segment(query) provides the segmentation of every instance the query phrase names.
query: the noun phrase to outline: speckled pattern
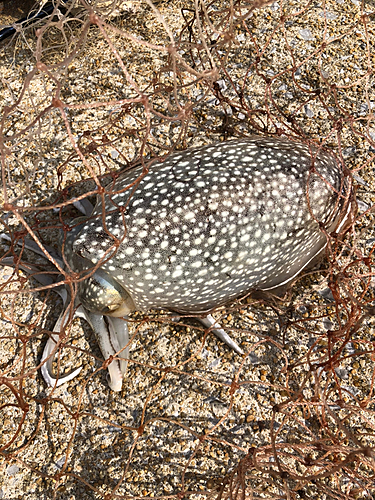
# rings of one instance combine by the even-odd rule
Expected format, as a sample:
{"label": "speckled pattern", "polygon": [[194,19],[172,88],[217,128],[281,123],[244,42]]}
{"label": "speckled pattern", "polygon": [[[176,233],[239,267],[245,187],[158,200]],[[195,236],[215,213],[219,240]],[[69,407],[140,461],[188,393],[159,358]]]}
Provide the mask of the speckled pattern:
{"label": "speckled pattern", "polygon": [[[93,219],[68,235],[66,250],[68,260],[75,272],[90,267],[106,255],[107,261],[101,264],[101,270],[107,272],[110,279],[123,287],[134,303],[134,309],[146,310],[157,306],[187,312],[202,312],[224,303],[253,288],[270,289],[287,282],[303,269],[326,244],[326,237],[319,227],[319,222],[329,231],[335,230],[338,220],[342,203],[337,194],[343,191],[343,175],[334,158],[327,153],[320,151],[314,163],[308,146],[283,139],[255,137],[211,145],[174,154],[165,161],[154,164],[136,188],[106,197],[106,231],[102,223],[102,203],[98,203]],[[112,289],[107,293],[98,280],[92,279],[81,284],[80,293],[86,307],[103,312],[103,307],[116,309],[120,291],[114,294]],[[115,190],[122,190],[135,181],[142,173],[142,166],[124,174],[119,178]],[[121,241],[117,252],[112,251],[115,237]],[[123,215],[119,209],[127,206]]]}

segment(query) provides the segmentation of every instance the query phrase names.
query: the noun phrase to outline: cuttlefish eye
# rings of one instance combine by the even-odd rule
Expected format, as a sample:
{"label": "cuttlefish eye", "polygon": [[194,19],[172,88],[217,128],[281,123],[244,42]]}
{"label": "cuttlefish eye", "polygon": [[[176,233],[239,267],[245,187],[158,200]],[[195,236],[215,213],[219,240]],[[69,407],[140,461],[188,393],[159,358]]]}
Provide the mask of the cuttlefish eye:
{"label": "cuttlefish eye", "polygon": [[126,316],[135,309],[133,300],[125,289],[105,271],[98,269],[93,275],[78,284],[78,296],[80,301],[84,308],[94,313],[116,317],[121,317]]}

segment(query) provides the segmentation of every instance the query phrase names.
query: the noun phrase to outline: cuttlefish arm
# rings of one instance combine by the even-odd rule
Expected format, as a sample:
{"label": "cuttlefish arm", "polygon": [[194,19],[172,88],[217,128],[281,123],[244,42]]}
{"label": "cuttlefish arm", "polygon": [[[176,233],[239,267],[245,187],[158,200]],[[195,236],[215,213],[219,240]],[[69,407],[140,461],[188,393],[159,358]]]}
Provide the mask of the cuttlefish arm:
{"label": "cuttlefish arm", "polygon": [[[26,238],[26,239],[18,241],[18,245],[21,246],[24,244],[25,248],[32,251],[32,252],[45,258],[47,258],[46,252],[51,256],[50,262],[53,262],[53,260],[62,268],[64,267],[64,263],[61,257],[53,248],[46,245],[43,245],[45,252],[43,252],[40,246],[34,241],[30,239]],[[12,242],[12,238],[8,235],[4,233],[0,233],[0,239],[8,242]],[[14,264],[5,264],[11,266],[9,267],[14,267]],[[0,264],[5,265],[2,260]],[[25,272],[29,272],[26,269]],[[5,259],[10,259],[9,257]],[[39,283],[41,281],[38,279]]]}
{"label": "cuttlefish arm", "polygon": [[94,332],[101,351],[105,360],[116,356],[108,365],[108,384],[111,389],[116,392],[121,391],[123,380],[126,374],[129,352],[129,339],[128,328],[126,320],[122,318],[117,318],[93,313],[82,307],[84,313],[84,317],[91,327]]}
{"label": "cuttlefish arm", "polygon": [[[66,374],[61,376],[60,375],[56,376],[53,371],[53,364],[59,345],[62,333],[69,319],[69,315],[67,309],[68,295],[65,289],[57,290],[57,292],[63,300],[64,308],[57,321],[53,329],[53,332],[48,339],[43,351],[41,362],[41,373],[46,383],[51,387],[58,387],[76,377],[82,369],[82,366]],[[74,317],[83,317],[79,307],[75,312]]]}

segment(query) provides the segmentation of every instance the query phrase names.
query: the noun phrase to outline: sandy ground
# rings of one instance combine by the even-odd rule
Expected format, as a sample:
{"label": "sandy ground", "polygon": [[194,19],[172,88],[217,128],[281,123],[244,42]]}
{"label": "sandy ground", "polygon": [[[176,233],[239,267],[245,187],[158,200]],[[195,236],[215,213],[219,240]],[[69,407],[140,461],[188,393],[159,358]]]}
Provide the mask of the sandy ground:
{"label": "sandy ground", "polygon": [[[262,464],[274,464],[271,438],[278,431],[277,442],[301,446],[299,453],[310,452],[310,436],[325,436],[319,419],[322,409],[313,397],[321,391],[336,401],[343,398],[354,410],[335,408],[336,414],[354,434],[361,434],[361,446],[374,446],[375,419],[372,389],[374,328],[372,316],[366,317],[345,348],[347,356],[334,367],[343,392],[339,395],[330,374],[312,372],[305,355],[315,342],[323,351],[328,345],[329,332],[338,327],[326,275],[317,273],[299,280],[288,303],[271,306],[249,298],[216,313],[222,325],[248,354],[242,359],[210,334],[206,338],[196,319],[182,318],[176,323],[169,312],[134,315],[128,377],[120,394],[109,391],[99,349],[88,325],[76,318],[61,354],[61,364],[67,371],[81,364],[83,370],[76,379],[56,389],[47,388],[37,368],[47,336],[63,307],[55,292],[33,292],[35,280],[22,285],[10,267],[0,269],[0,283],[4,284],[1,300],[0,372],[10,383],[0,387],[0,489],[0,499],[94,499],[173,495],[191,490],[193,498],[211,495],[251,448],[262,450]],[[280,24],[280,6],[277,2],[250,17],[248,32],[241,25],[234,30],[234,40],[217,84],[226,101],[218,107],[213,92],[204,93],[203,84],[182,72],[190,84],[179,92],[180,102],[196,101],[182,147],[200,145],[256,131],[254,124],[285,129],[292,114],[301,132],[316,140],[327,137],[342,116],[344,124],[340,135],[331,134],[326,145],[342,156],[350,169],[363,167],[357,180],[361,213],[374,203],[373,163],[368,163],[374,151],[371,109],[375,102],[373,85],[366,73],[374,59],[366,44],[374,42],[373,16],[363,25],[360,2],[339,0],[298,11],[297,4],[291,4],[286,23]],[[126,79],[117,54],[140,89],[151,91],[154,77],[167,62],[166,53],[137,43],[137,39],[160,46],[168,44],[167,31],[153,10],[143,2],[127,2],[108,21],[134,38],[113,31],[110,38],[116,53],[95,25],[87,33],[84,46],[66,66],[58,67],[68,46],[53,29],[45,36],[43,62],[51,68],[50,74],[35,73],[26,92],[20,95],[25,81],[35,67],[35,35],[32,30],[0,48],[0,101],[3,107],[18,103],[4,121],[3,135],[20,133],[16,140],[7,140],[8,154],[3,171],[3,202],[8,200],[24,208],[58,203],[57,192],[76,182],[69,196],[93,190],[93,184],[81,182],[91,176],[88,165],[99,175],[131,160],[139,153],[144,115],[136,110],[119,121],[126,135],[108,126],[109,113],[120,113],[117,101],[137,95]],[[323,489],[311,481],[288,480],[288,489],[304,493],[290,498],[332,498],[335,491],[343,495],[350,488],[358,488],[358,498],[369,498],[371,491],[363,485],[371,473],[371,455],[357,485],[347,480],[351,470],[329,475]],[[191,16],[192,3],[159,2],[156,7],[177,39],[184,16]],[[182,129],[167,121],[152,119],[152,151],[161,153],[177,139]],[[262,491],[263,498],[278,498],[287,483],[254,469],[247,481],[248,490]],[[119,138],[115,144],[100,143],[99,154],[86,154],[87,165],[73,155],[72,140],[87,146],[82,132],[89,131],[99,143],[103,132]],[[372,215],[357,222],[357,239],[349,238],[350,243],[366,256],[373,245]],[[46,242],[58,248],[58,211],[47,209],[37,213],[40,221],[51,228],[40,233]],[[51,109],[35,124],[33,119],[48,106],[59,83],[63,102],[77,107],[67,113],[71,136],[58,109]],[[303,398],[311,403],[310,411],[296,399],[285,414],[272,411],[274,407],[292,399],[304,380]],[[241,86],[252,120],[227,104]],[[263,77],[247,68],[257,55],[259,71],[271,78],[280,73],[269,98]],[[286,445],[283,464],[302,476],[305,470]],[[20,14],[3,3],[0,24],[10,23]],[[8,213],[4,233],[21,228],[16,218]],[[290,46],[303,65],[291,76]],[[80,21],[65,25],[65,34],[78,35]],[[321,85],[327,106],[309,89]],[[344,437],[335,451],[359,444]],[[27,253],[27,260],[47,269],[44,260]],[[323,84],[322,76],[341,87],[336,93]],[[314,52],[326,40],[331,43],[321,57]],[[66,219],[79,215],[70,205],[64,212]],[[161,98],[152,104],[165,112],[166,101]],[[31,225],[36,212],[31,210],[24,215]],[[332,418],[332,433],[344,432]],[[101,107],[86,106],[98,101],[114,103]],[[268,110],[274,125],[258,110]],[[182,55],[190,61],[188,50]]]}

